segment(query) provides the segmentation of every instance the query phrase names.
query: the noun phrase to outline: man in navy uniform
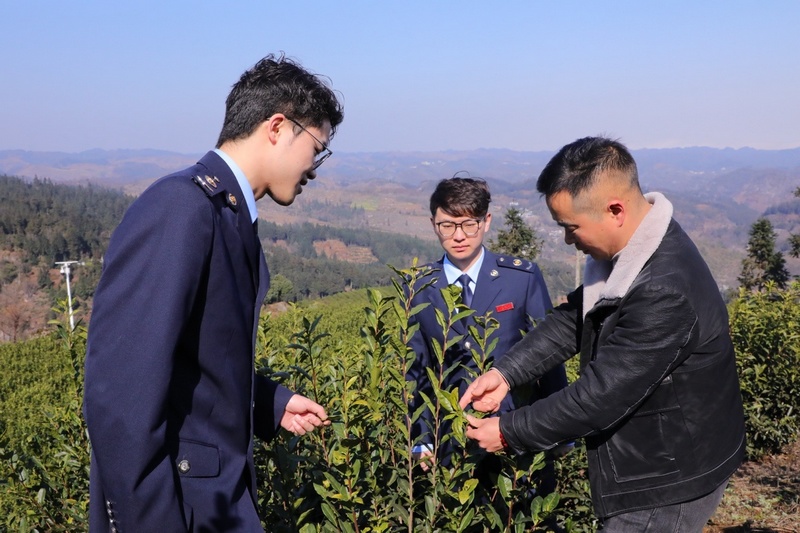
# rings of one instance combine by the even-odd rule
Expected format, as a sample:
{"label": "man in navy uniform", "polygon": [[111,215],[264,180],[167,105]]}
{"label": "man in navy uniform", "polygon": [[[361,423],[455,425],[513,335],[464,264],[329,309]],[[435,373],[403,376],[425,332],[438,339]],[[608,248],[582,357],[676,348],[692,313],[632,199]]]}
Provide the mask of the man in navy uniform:
{"label": "man in navy uniform", "polygon": [[322,80],[289,59],[269,55],[243,74],[228,96],[224,124],[216,147],[193,166],[155,182],[131,205],[111,239],[94,302],[85,367],[85,414],[92,445],[90,530],[94,532],[261,531],[253,459],[253,434],[269,441],[280,427],[300,435],[326,423],[327,415],[320,405],[254,373],[254,348],[260,308],[270,282],[256,228],[256,201],[267,194],[279,205],[289,205],[331,152],[327,147],[344,114],[335,94]]}
{"label": "man in navy uniform", "polygon": [[[491,198],[489,187],[483,179],[454,177],[439,182],[430,199],[431,224],[446,254],[430,267],[437,269],[435,282],[414,296],[413,305],[430,304],[411,320],[420,327],[409,343],[417,356],[406,377],[417,384],[410,412],[415,412],[423,403],[421,392],[434,399],[432,386],[426,368],[434,369],[434,374],[453,369],[444,379],[443,388],[449,390],[457,387],[460,394],[464,392],[471,379],[479,373],[471,352],[479,347],[468,333],[468,326],[475,323],[473,318],[488,315],[499,321],[499,327],[487,341],[487,345],[496,339],[497,343],[490,357],[496,361],[543,317],[552,307],[540,269],[531,261],[493,253],[483,246],[483,239],[490,227],[492,215],[488,211]],[[442,327],[436,319],[436,310],[448,313],[441,290],[452,284],[461,286],[463,302],[476,312],[472,318],[454,323],[449,337],[463,335],[462,339],[446,351],[444,358],[444,369],[439,369],[432,347],[434,343],[443,346]],[[560,365],[544,376],[529,390],[513,399],[509,395],[500,412],[511,411],[515,405],[528,404],[565,387],[567,383],[564,367]],[[434,427],[433,414],[426,408],[414,426],[413,437],[422,436],[413,450],[425,469],[433,454],[434,436],[430,428]],[[454,447],[449,442],[438,448],[438,459],[447,463]],[[547,490],[554,488],[551,472]],[[439,433],[439,439],[448,431],[444,426]]]}

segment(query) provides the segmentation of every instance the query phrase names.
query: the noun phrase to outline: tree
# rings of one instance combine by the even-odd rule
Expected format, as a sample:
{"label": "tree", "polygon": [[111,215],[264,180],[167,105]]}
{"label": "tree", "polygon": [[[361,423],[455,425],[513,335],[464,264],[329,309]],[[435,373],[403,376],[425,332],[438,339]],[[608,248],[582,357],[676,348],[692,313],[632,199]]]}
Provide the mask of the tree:
{"label": "tree", "polygon": [[[800,257],[800,234],[792,234],[789,238],[789,242],[791,247],[790,251],[790,255],[794,257]],[[800,198],[800,186],[794,192],[794,196]]]}
{"label": "tree", "polygon": [[533,261],[538,255],[542,249],[543,241],[539,238],[534,229],[529,226],[522,218],[521,213],[518,209],[511,207],[505,212],[505,229],[502,229],[497,232],[497,240],[489,239],[489,246],[494,252],[506,254]]}
{"label": "tree", "polygon": [[781,252],[775,250],[776,234],[770,221],[765,218],[760,218],[751,227],[748,245],[748,255],[742,262],[742,271],[738,279],[743,289],[761,292],[769,282],[773,282],[777,288],[785,289],[790,276],[785,266],[785,259]]}
{"label": "tree", "polygon": [[281,274],[276,274],[270,278],[270,286],[266,296],[267,303],[272,303],[285,300],[290,295],[294,289],[294,285],[288,278]]}

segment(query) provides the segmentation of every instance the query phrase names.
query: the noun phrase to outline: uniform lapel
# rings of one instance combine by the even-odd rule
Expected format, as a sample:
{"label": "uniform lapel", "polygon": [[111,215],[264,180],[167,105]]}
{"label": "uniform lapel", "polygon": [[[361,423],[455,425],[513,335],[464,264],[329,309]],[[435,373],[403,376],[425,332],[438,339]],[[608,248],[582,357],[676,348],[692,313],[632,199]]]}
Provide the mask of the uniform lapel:
{"label": "uniform lapel", "polygon": [[495,255],[486,249],[473,296],[472,307],[475,311],[475,316],[481,316],[485,315],[501,290],[502,283],[497,282],[501,277],[499,269],[497,269],[497,259]]}

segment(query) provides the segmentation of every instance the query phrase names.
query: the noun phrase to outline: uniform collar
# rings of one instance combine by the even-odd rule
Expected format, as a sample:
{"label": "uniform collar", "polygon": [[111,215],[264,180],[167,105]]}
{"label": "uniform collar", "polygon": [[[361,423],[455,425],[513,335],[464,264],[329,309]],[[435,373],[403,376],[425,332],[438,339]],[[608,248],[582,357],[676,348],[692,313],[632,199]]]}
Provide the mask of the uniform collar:
{"label": "uniform collar", "polygon": [[234,175],[238,183],[246,202],[251,219],[251,223],[256,221],[258,214],[257,215],[256,200],[252,188],[244,173],[241,169],[230,156],[220,149],[217,148],[213,150],[228,166]]}

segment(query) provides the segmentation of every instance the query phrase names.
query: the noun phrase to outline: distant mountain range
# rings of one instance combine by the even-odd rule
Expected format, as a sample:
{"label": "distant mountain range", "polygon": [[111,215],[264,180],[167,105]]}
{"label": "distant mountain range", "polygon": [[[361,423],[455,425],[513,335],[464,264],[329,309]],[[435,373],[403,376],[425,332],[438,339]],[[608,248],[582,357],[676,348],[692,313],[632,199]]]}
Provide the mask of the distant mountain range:
{"label": "distant mountain range", "polygon": [[[527,220],[545,239],[546,257],[563,264],[569,261],[572,254],[563,244],[560,230],[554,225],[535,188],[535,180],[554,152],[525,152],[496,149],[483,149],[470,151],[337,153],[321,169],[320,178],[311,183],[290,209],[274,209],[269,202],[259,202],[260,217],[278,223],[312,222],[339,227],[368,228],[433,239],[427,212],[427,200],[437,181],[463,171],[488,180],[493,196],[494,227],[499,229],[505,209],[512,205],[524,211]],[[800,233],[800,217],[792,193],[800,184],[800,148],[784,150],[689,148],[633,150],[644,191],[664,191],[675,206],[675,217],[696,240],[722,287],[734,287],[745,252],[750,225],[768,210],[782,247],[789,232]],[[0,152],[0,173],[14,176],[48,178],[55,182],[79,184],[92,183],[121,189],[135,195],[159,177],[194,163],[203,154],[183,154],[154,150],[92,150],[79,153],[41,152],[9,150]],[[800,261],[789,260],[792,273],[800,275]],[[789,203],[793,205],[776,213],[774,207]]]}
{"label": "distant mountain range", "polygon": [[[554,153],[547,151],[527,152],[497,149],[479,149],[470,151],[337,153],[324,167],[322,175],[341,184],[367,180],[380,179],[410,185],[416,185],[450,176],[459,171],[512,184],[535,179]],[[0,150],[0,172],[21,177],[44,177],[63,182],[94,182],[119,185],[151,180],[195,162],[203,154],[185,154],[156,150],[105,150],[95,149],[77,153]],[[702,188],[702,182],[741,169],[778,169],[798,171],[800,167],[800,149],[770,150],[693,147],[683,148],[634,150],[633,154],[639,167],[642,183],[656,188],[667,186],[672,189]]]}

